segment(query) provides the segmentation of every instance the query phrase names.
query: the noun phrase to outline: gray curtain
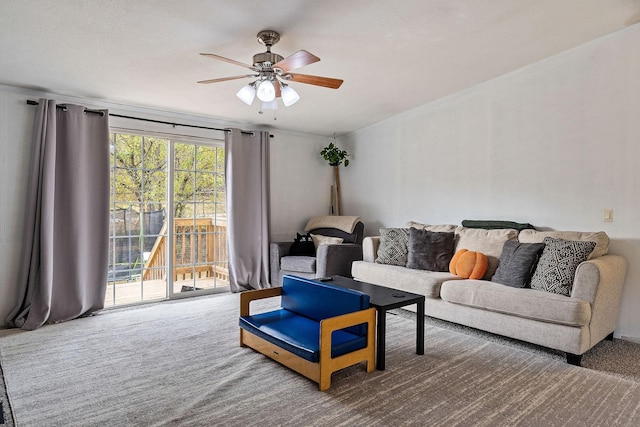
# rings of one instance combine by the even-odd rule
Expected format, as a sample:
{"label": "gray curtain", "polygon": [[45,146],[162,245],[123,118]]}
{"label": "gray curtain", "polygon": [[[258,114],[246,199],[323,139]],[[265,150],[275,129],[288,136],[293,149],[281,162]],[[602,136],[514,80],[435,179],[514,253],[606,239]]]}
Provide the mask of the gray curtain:
{"label": "gray curtain", "polygon": [[225,146],[225,166],[227,209],[229,275],[231,292],[269,287],[269,254],[268,250],[269,230],[269,132],[244,133],[236,128],[226,133]]}
{"label": "gray curtain", "polygon": [[58,109],[54,100],[39,99],[34,130],[33,152],[25,215],[23,255],[19,284],[19,301],[7,320],[13,326],[28,330],[34,330],[46,323],[63,321],[86,315],[103,308],[107,281],[109,220],[109,140],[108,111],[102,110],[98,113],[86,112],[84,106],[68,105]]}

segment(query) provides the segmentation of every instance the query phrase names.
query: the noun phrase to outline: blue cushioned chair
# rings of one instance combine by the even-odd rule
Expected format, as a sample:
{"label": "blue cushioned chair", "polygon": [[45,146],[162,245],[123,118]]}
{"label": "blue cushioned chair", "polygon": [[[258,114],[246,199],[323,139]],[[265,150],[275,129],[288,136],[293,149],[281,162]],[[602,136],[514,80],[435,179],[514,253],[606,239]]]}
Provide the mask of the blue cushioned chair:
{"label": "blue cushioned chair", "polygon": [[[240,295],[240,345],[249,347],[283,364],[318,383],[321,391],[328,389],[331,383],[331,374],[338,370],[364,361],[367,365],[367,373],[374,370],[375,328],[375,309],[369,307],[369,296],[359,292],[299,277],[284,275],[282,287],[278,287],[244,292]],[[250,301],[281,295],[281,307],[273,311],[250,315]]]}

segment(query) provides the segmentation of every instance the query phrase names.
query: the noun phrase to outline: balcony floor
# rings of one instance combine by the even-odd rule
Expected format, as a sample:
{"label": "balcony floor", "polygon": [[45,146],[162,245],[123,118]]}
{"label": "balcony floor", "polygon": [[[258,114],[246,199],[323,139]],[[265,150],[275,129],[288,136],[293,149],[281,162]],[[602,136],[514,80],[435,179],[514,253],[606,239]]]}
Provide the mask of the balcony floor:
{"label": "balcony floor", "polygon": [[[113,283],[108,283],[105,300],[105,308],[121,306],[143,302],[163,300],[167,298],[166,280],[146,280],[143,282],[137,281]],[[178,280],[173,283],[173,289],[174,295],[179,294],[183,294],[194,291],[183,291],[183,286],[187,288],[192,288],[195,286],[199,290],[219,289],[221,291],[228,290],[229,282],[219,278],[208,277],[195,279]],[[115,304],[113,295],[114,285],[116,291],[115,300]],[[202,294],[196,291],[198,295]]]}

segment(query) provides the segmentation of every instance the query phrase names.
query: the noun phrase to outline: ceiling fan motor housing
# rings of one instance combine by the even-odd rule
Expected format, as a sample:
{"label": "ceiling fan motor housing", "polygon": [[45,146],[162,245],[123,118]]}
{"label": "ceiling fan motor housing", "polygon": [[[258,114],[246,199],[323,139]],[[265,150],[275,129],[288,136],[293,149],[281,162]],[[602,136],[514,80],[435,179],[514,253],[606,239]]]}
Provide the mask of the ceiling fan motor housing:
{"label": "ceiling fan motor housing", "polygon": [[275,53],[269,52],[262,53],[258,53],[253,56],[253,65],[260,68],[264,70],[271,70],[271,66],[283,60],[283,56]]}

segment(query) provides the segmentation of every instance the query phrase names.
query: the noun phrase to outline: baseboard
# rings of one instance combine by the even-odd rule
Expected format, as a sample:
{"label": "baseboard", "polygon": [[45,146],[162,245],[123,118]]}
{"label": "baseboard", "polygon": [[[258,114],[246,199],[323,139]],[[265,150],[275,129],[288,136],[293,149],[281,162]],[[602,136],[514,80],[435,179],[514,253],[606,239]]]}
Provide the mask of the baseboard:
{"label": "baseboard", "polygon": [[619,338],[623,340],[624,340],[640,344],[640,337],[634,337],[620,336]]}

